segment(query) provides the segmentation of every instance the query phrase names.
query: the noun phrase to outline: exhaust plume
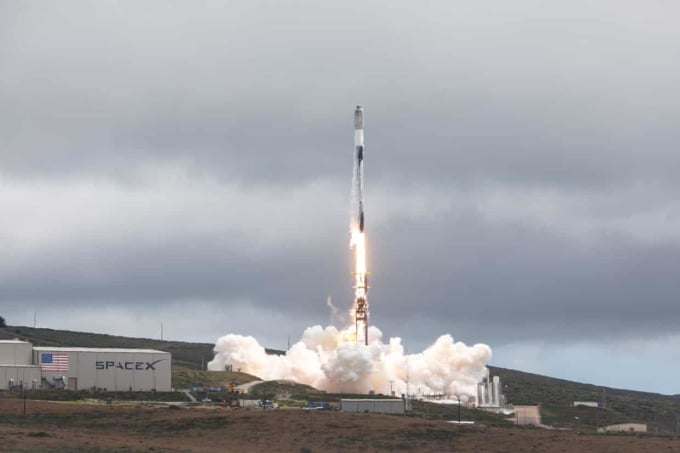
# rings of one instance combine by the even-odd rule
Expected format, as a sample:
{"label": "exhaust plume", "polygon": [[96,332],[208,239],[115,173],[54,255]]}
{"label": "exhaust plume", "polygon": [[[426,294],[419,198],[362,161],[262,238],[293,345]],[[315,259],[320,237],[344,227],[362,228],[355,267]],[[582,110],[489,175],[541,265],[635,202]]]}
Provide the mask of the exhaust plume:
{"label": "exhaust plume", "polygon": [[335,392],[365,393],[371,390],[385,394],[393,390],[398,394],[415,394],[476,395],[476,385],[486,375],[486,363],[491,359],[491,349],[483,344],[468,346],[461,342],[455,342],[451,335],[442,335],[430,346],[419,354],[405,354],[400,338],[392,338],[385,344],[382,340],[382,332],[374,326],[369,327],[369,344],[356,343],[352,327],[340,330],[333,326],[314,326],[306,329],[301,338],[283,356],[267,355],[264,348],[254,337],[231,334],[221,337],[215,347],[215,357],[208,365],[209,370],[217,371],[224,370],[227,365],[266,380],[286,379],[312,386],[319,389]]}

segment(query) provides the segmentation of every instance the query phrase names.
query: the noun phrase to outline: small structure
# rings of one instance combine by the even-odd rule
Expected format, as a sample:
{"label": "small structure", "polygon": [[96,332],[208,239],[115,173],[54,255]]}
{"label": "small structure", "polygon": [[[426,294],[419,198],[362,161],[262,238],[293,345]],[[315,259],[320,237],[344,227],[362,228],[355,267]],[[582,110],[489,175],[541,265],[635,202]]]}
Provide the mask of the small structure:
{"label": "small structure", "polygon": [[636,423],[622,423],[620,424],[609,425],[604,427],[598,428],[598,432],[604,433],[605,432],[647,432],[648,430],[646,424]]}
{"label": "small structure", "polygon": [[536,426],[538,427],[542,426],[542,424],[539,406],[533,405],[523,405],[519,406],[514,406],[515,424],[520,425]]}
{"label": "small structure", "polygon": [[28,342],[17,340],[0,340],[0,364],[7,365],[32,365],[32,344]]}
{"label": "small structure", "polygon": [[331,406],[329,402],[320,402],[308,401],[303,407],[303,409],[310,410],[331,410]]}
{"label": "small structure", "polygon": [[9,389],[69,389],[73,390],[94,388],[112,391],[171,391],[171,354],[167,352],[143,349],[97,348],[51,347],[35,347],[29,342],[14,340],[0,340],[0,390]]}
{"label": "small structure", "polygon": [[0,390],[12,389],[32,389],[37,387],[41,379],[41,368],[32,364],[32,343],[16,340],[0,340]]}
{"label": "small structure", "polygon": [[259,408],[260,406],[260,400],[254,399],[239,399],[239,407],[244,408]]}
{"label": "small structure", "polygon": [[574,401],[573,403],[573,407],[587,407],[596,408],[600,407],[598,402],[588,401]]}
{"label": "small structure", "polygon": [[341,399],[339,407],[342,412],[363,412],[393,414],[405,414],[405,400],[399,399]]}

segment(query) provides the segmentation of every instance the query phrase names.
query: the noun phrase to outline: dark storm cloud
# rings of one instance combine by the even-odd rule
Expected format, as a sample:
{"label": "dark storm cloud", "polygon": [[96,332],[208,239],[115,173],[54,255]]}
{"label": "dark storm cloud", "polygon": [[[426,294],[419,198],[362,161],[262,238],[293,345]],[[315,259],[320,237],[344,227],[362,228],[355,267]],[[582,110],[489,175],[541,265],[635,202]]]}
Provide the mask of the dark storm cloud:
{"label": "dark storm cloud", "polygon": [[[680,43],[674,3],[571,2],[560,5],[531,1],[478,5],[453,2],[387,2],[328,4],[312,2],[258,2],[228,3],[136,2],[0,3],[0,176],[6,198],[0,240],[10,251],[2,259],[2,302],[36,304],[93,303],[131,307],[143,299],[149,306],[196,298],[214,306],[245,301],[262,310],[284,310],[293,315],[325,313],[324,298],[331,294],[340,308],[349,304],[345,205],[329,212],[329,192],[304,185],[326,180],[342,205],[349,192],[353,106],[363,102],[367,113],[366,182],[373,312],[391,333],[431,339],[431,330],[454,328],[476,341],[571,337],[577,324],[580,336],[674,333],[680,314],[673,308],[680,237],[673,232],[680,215],[677,181],[680,105],[676,84],[680,68]],[[74,180],[96,182],[65,197],[51,195]],[[296,209],[271,202],[298,190],[305,193]],[[148,212],[136,207],[139,187],[148,187],[155,195],[148,198]],[[60,211],[62,202],[80,197],[102,199]],[[485,206],[488,187],[508,196]],[[195,220],[216,226],[207,232],[190,227]],[[166,184],[154,184],[152,175],[169,178]],[[220,192],[234,184],[245,193]],[[189,169],[178,177],[168,165]],[[248,197],[247,191],[264,191],[263,197]],[[199,186],[189,200],[181,196]],[[316,231],[306,242],[302,232]]]}
{"label": "dark storm cloud", "polygon": [[134,307],[141,300],[152,305],[162,304],[166,301],[209,301],[231,303],[246,302],[264,306],[281,306],[291,315],[302,312],[316,312],[321,319],[326,317],[325,299],[329,294],[350,293],[345,288],[351,280],[339,281],[338,275],[347,276],[347,248],[324,241],[302,250],[298,247],[286,246],[260,251],[238,245],[238,236],[233,242],[212,238],[187,238],[176,237],[170,242],[129,239],[123,248],[90,244],[71,245],[67,248],[43,249],[39,258],[29,266],[30,271],[17,276],[6,275],[0,280],[4,300],[20,300],[35,306],[67,303],[71,305],[103,307],[113,303],[118,306]]}
{"label": "dark storm cloud", "polygon": [[[473,212],[432,225],[404,222],[391,228],[389,236],[375,232],[375,248],[380,271],[374,277],[373,308],[380,307],[389,321],[389,327],[401,323],[415,310],[418,318],[445,331],[452,331],[471,341],[520,341],[535,338],[552,341],[570,341],[576,338],[618,338],[634,335],[653,336],[661,332],[673,332],[680,321],[676,300],[680,287],[675,271],[680,265],[680,247],[677,243],[643,244],[614,232],[593,243],[577,243],[552,232],[524,226],[490,226],[478,221]],[[423,240],[413,240],[414,235]]]}
{"label": "dark storm cloud", "polygon": [[675,179],[654,161],[677,161],[673,148],[679,137],[674,124],[680,113],[674,74],[678,74],[678,48],[673,25],[665,19],[673,5],[656,5],[644,11],[618,3],[606,7],[575,3],[568,7],[526,2],[494,7],[441,3],[422,5],[415,11],[397,3],[349,4],[332,9],[310,2],[294,2],[285,8],[275,3],[189,5],[171,2],[45,5],[21,2],[9,8],[2,55],[3,141],[2,167],[24,172],[125,172],[132,161],[179,156],[232,179],[297,181],[319,175],[338,175],[347,164],[347,106],[360,101],[370,105],[368,144],[374,148],[373,178],[452,181],[473,184],[480,179],[504,180],[512,184],[599,185],[641,178]]}

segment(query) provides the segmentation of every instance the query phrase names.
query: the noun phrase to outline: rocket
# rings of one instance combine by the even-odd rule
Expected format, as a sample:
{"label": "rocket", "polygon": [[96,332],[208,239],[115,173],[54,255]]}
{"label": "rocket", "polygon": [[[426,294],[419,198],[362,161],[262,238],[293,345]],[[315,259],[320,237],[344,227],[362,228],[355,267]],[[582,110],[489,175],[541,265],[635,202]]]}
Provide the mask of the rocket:
{"label": "rocket", "polygon": [[[368,285],[367,281],[365,239],[364,233],[365,223],[363,196],[363,172],[364,150],[364,112],[362,106],[357,106],[354,113],[354,126],[355,132],[354,137],[355,153],[354,157],[353,196],[352,202],[353,210],[351,219],[353,230],[353,246],[355,251],[356,267],[354,274],[355,278],[355,296],[353,310],[354,310],[356,339],[357,343],[368,345],[368,328],[369,308],[367,299]],[[355,238],[354,234],[358,226],[358,233]]]}
{"label": "rocket", "polygon": [[356,190],[356,194],[359,200],[357,218],[357,224],[359,225],[359,229],[363,234],[365,224],[363,204],[363,170],[364,148],[364,116],[363,107],[360,105],[356,107],[354,114],[354,123],[355,133],[354,137],[355,153],[355,168],[356,170],[355,181],[357,185]]}

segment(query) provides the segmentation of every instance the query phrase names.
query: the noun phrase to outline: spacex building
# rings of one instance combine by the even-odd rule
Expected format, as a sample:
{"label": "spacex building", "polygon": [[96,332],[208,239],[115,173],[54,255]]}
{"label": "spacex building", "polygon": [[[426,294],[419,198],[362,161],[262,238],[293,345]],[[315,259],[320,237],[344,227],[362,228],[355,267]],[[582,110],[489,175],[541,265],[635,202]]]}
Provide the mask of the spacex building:
{"label": "spacex building", "polygon": [[16,340],[0,341],[0,389],[23,388],[64,388],[74,390],[98,389],[112,391],[171,391],[171,353],[148,349],[123,349],[60,347],[33,347],[31,343]]}

